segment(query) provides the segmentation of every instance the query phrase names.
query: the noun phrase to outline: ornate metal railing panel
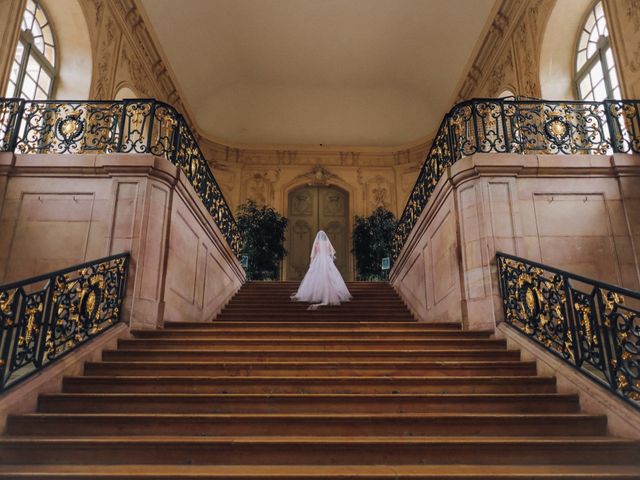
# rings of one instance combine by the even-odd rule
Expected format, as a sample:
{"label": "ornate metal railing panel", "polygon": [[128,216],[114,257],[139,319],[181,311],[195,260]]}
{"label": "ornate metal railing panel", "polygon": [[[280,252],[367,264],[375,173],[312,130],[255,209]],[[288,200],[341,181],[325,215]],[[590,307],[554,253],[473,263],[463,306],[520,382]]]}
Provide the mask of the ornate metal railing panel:
{"label": "ornate metal railing panel", "polygon": [[152,99],[115,101],[27,101],[19,99],[0,99],[0,151],[14,151],[18,153],[150,153],[167,159],[182,169],[189,179],[233,251],[237,256],[241,246],[241,237],[233,215],[194,136],[184,118],[170,105]]}
{"label": "ornate metal railing panel", "polygon": [[0,392],[24,379],[120,321],[128,268],[128,253],[115,255],[0,287]]}
{"label": "ornate metal railing panel", "polygon": [[17,123],[20,117],[20,112],[21,102],[9,99],[0,99],[0,152],[14,151],[15,145],[15,140],[17,133]]}
{"label": "ornate metal railing panel", "polygon": [[514,256],[498,253],[496,257],[506,323],[544,347],[636,407],[640,409],[640,293],[617,287]]}
{"label": "ornate metal railing panel", "polygon": [[397,258],[417,220],[426,205],[435,186],[447,167],[464,157],[480,153],[573,154],[640,153],[640,100],[615,100],[600,102],[565,102],[534,100],[475,99],[457,104],[443,119],[399,221],[393,242],[392,257]]}

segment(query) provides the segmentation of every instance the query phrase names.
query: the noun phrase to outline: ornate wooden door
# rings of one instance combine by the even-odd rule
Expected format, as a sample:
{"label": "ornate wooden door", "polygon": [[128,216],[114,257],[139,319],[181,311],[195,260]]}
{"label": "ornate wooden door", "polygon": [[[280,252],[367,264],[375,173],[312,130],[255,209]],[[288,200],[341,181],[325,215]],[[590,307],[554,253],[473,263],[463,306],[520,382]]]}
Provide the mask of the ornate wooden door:
{"label": "ornate wooden door", "polygon": [[318,230],[325,230],[336,250],[336,265],[346,280],[349,274],[348,233],[349,229],[348,216],[348,194],[342,190],[335,187],[313,186],[305,186],[290,192],[288,200],[289,204],[288,213],[289,222],[287,239],[288,249],[287,280],[301,280],[308,269],[312,244]]}

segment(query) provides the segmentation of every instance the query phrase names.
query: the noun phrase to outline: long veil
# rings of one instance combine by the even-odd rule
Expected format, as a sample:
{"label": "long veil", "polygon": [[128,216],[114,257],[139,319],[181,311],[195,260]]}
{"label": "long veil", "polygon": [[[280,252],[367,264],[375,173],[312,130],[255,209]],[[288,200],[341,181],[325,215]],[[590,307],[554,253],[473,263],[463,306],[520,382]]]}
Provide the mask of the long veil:
{"label": "long veil", "polygon": [[311,261],[313,262],[317,255],[328,255],[331,259],[335,259],[336,252],[328,237],[324,231],[320,230],[317,234],[312,248],[311,257]]}
{"label": "long veil", "polygon": [[328,237],[324,231],[319,230],[313,244],[310,256],[310,266],[296,294],[292,296],[292,300],[312,303],[312,309],[325,305],[337,305],[350,300],[351,296],[341,275],[334,263],[336,252]]}

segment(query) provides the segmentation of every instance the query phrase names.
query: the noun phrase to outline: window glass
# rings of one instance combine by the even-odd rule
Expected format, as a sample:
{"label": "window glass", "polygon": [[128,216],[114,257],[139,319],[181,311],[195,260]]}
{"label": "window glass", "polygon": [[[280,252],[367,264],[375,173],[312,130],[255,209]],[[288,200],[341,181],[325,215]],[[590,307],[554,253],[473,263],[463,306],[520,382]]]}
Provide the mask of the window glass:
{"label": "window glass", "polygon": [[55,71],[55,50],[54,35],[46,14],[37,0],[27,0],[21,24],[21,30],[10,72],[10,76],[5,95],[7,97],[21,97],[27,99],[45,99],[50,98],[52,89]]}
{"label": "window glass", "polygon": [[578,49],[576,53],[576,83],[579,95],[582,100],[602,101],[608,98],[619,99],[621,91],[613,53],[610,45],[609,32],[602,1],[600,0],[593,5],[585,21],[578,40]]}

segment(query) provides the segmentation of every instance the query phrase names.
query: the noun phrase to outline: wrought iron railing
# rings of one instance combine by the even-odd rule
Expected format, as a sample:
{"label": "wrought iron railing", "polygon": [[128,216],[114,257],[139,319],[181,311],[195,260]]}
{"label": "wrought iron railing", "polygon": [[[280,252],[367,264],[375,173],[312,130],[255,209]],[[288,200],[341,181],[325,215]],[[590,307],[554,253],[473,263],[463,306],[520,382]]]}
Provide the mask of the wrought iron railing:
{"label": "wrought iron railing", "polygon": [[474,99],[457,104],[443,119],[399,221],[393,241],[392,258],[396,259],[400,252],[437,183],[447,168],[463,157],[481,153],[566,154],[640,153],[640,100],[610,100],[602,102],[587,102],[495,99]]}
{"label": "wrought iron railing", "polygon": [[125,292],[129,253],[122,253],[0,287],[0,392],[20,382],[39,370],[120,321]]}
{"label": "wrought iron railing", "polygon": [[640,409],[640,293],[579,276],[542,264],[502,253],[496,253],[497,267],[506,323],[544,347],[636,407]]}
{"label": "wrought iron railing", "polygon": [[148,153],[163,157],[182,169],[194,187],[200,198],[220,229],[232,250],[238,255],[241,245],[241,237],[233,215],[211,170],[199,147],[194,135],[183,117],[171,106],[153,99],[113,101],[27,101],[20,99],[0,99],[0,151],[14,151],[18,153]]}

